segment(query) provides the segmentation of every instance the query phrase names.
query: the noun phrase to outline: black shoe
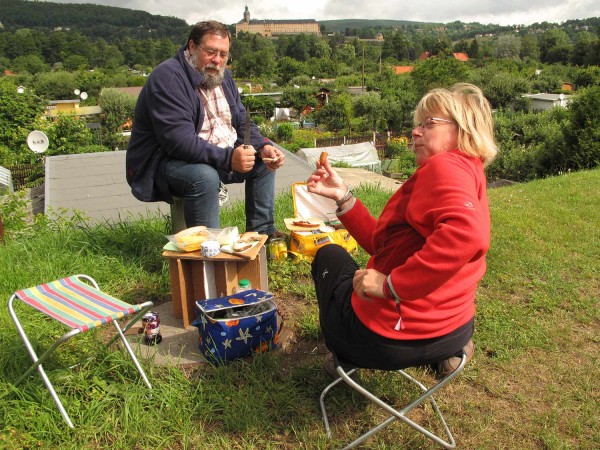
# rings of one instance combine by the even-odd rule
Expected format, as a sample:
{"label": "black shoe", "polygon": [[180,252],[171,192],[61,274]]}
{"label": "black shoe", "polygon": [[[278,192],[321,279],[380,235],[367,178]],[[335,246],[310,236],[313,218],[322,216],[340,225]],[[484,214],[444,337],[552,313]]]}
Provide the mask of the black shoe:
{"label": "black shoe", "polygon": [[[459,366],[461,361],[461,357],[455,356],[449,358],[438,363],[437,367],[437,371],[440,376],[445,377],[452,373]],[[467,363],[470,361],[474,353],[474,344],[471,339],[463,349],[463,351],[466,355],[467,359]]]}
{"label": "black shoe", "polygon": [[338,374],[336,369],[334,360],[332,352],[328,352],[325,357],[324,360],[323,367],[324,365],[324,370],[333,378],[339,378],[339,374]]}

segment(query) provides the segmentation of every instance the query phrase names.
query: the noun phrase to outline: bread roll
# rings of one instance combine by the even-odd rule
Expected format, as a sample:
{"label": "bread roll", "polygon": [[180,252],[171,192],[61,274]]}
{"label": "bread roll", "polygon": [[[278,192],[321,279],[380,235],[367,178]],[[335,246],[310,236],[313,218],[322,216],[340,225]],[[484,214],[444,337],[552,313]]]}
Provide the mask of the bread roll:
{"label": "bread roll", "polygon": [[199,226],[195,227],[189,228],[178,233],[174,237],[175,242],[177,247],[184,251],[192,251],[200,249],[202,243],[209,239],[211,235],[206,226]]}
{"label": "bread roll", "polygon": [[298,227],[305,228],[312,228],[317,227],[321,224],[320,223],[312,221],[306,220],[293,220],[293,225]]}
{"label": "bread roll", "polygon": [[319,165],[322,166],[323,166],[328,157],[328,153],[323,151],[324,152],[321,152],[319,159]]}

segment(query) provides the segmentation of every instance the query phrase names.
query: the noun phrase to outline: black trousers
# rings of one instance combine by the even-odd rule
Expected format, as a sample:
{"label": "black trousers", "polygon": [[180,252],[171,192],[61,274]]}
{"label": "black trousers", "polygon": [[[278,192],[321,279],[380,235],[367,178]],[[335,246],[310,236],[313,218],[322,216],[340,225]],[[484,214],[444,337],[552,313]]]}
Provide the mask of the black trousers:
{"label": "black trousers", "polygon": [[461,353],[463,348],[472,337],[474,329],[473,319],[464,325],[444,336],[429,339],[413,340],[400,340],[390,339],[377,334],[366,328],[355,314],[351,305],[351,296],[353,291],[352,282],[355,271],[360,268],[344,248],[335,244],[329,244],[319,249],[312,263],[312,276],[314,281],[319,307],[320,326],[328,349],[336,354],[341,361],[358,367],[387,370],[396,370],[409,367],[432,364]]}

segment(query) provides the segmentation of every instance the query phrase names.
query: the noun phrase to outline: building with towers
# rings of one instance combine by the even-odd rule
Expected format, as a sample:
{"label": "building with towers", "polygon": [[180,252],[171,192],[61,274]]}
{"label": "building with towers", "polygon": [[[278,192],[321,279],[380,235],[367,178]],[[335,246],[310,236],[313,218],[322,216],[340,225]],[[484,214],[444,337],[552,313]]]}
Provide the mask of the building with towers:
{"label": "building with towers", "polygon": [[236,35],[243,32],[259,34],[266,37],[276,37],[282,35],[311,34],[320,35],[320,29],[318,23],[313,19],[287,20],[263,20],[251,19],[248,7],[246,5],[242,20],[235,24],[236,30]]}

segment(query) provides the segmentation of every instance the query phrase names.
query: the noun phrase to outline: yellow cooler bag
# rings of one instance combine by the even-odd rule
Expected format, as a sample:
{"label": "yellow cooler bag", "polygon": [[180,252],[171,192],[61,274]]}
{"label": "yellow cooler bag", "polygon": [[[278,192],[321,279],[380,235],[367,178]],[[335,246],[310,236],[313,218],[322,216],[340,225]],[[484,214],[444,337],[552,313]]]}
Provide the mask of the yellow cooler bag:
{"label": "yellow cooler bag", "polygon": [[[342,228],[335,212],[337,208],[335,201],[307,192],[306,183],[293,183],[292,191],[295,219],[285,219],[286,225],[291,232],[290,241],[290,252],[302,255],[310,259],[314,257],[318,249],[326,245],[333,243],[340,245],[350,252],[356,251],[358,247],[356,240],[352,237],[346,229]],[[306,219],[311,222],[315,222],[313,229],[301,230],[293,225],[294,221]]]}

